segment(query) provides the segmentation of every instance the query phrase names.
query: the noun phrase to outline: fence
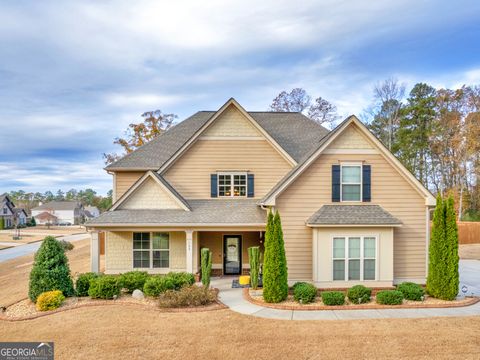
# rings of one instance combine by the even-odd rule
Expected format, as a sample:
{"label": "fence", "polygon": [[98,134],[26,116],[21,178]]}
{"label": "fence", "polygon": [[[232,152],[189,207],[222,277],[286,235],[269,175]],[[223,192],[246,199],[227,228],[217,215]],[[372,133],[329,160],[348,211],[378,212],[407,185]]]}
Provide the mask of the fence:
{"label": "fence", "polygon": [[480,222],[458,222],[459,238],[459,244],[467,244],[480,243]]}

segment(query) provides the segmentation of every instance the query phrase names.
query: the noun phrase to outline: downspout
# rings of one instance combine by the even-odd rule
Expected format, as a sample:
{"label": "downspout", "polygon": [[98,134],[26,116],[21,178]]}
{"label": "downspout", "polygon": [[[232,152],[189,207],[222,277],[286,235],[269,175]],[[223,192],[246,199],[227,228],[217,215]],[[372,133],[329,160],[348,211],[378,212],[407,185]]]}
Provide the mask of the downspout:
{"label": "downspout", "polygon": [[428,276],[429,262],[429,252],[430,238],[431,228],[430,224],[431,212],[435,210],[435,207],[432,208],[431,206],[426,206],[426,256],[426,266],[425,275],[426,273],[425,280],[426,280]]}

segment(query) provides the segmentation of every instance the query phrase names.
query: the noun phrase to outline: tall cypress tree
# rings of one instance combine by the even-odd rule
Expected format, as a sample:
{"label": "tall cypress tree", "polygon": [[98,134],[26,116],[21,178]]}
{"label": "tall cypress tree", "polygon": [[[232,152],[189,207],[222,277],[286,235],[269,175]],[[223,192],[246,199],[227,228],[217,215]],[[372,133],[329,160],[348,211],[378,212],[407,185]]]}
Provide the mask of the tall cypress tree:
{"label": "tall cypress tree", "polygon": [[282,228],[280,216],[277,210],[275,217],[270,210],[268,217],[265,239],[264,272],[263,277],[263,297],[266,302],[277,303],[286,299],[288,295],[287,267]]}
{"label": "tall cypress tree", "polygon": [[445,209],[443,199],[439,193],[436,200],[436,206],[433,217],[433,224],[430,241],[429,250],[429,268],[427,280],[427,292],[434,297],[438,297],[441,286],[441,280],[443,276],[442,253],[443,240],[445,236]]}
{"label": "tall cypress tree", "polygon": [[443,285],[442,298],[448,300],[454,300],[458,294],[459,284],[459,275],[458,266],[459,262],[458,247],[458,229],[456,219],[456,215],[454,207],[454,200],[451,195],[446,202],[445,219],[446,228],[445,229],[446,250],[444,263],[446,267],[445,272],[445,277],[443,281]]}

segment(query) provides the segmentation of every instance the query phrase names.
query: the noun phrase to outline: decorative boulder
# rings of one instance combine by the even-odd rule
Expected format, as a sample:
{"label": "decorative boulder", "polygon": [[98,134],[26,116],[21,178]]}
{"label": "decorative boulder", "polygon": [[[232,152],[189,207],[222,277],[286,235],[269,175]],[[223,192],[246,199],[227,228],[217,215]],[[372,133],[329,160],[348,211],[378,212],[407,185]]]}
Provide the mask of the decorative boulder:
{"label": "decorative boulder", "polygon": [[145,296],[144,295],[142,291],[138,289],[137,289],[133,291],[132,296],[135,299],[140,299],[138,300],[144,299]]}

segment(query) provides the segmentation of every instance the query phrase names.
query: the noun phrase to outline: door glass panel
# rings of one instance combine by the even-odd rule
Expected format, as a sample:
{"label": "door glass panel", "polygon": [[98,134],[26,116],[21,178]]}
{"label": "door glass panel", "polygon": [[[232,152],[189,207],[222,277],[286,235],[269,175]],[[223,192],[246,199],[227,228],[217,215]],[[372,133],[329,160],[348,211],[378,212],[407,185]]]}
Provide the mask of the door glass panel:
{"label": "door glass panel", "polygon": [[240,258],[241,254],[240,243],[239,239],[235,237],[225,237],[225,274],[240,274]]}

